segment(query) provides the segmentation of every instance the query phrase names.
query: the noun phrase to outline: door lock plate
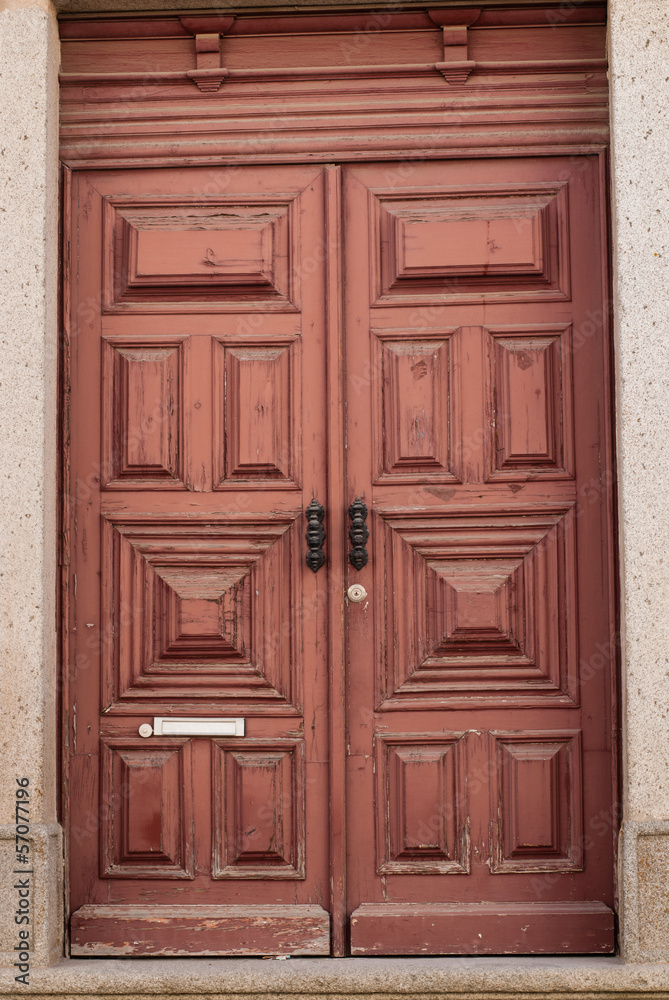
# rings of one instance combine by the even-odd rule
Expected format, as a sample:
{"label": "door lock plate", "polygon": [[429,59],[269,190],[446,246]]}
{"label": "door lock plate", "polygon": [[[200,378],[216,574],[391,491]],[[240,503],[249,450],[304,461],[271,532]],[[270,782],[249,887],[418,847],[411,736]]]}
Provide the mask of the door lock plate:
{"label": "door lock plate", "polygon": [[367,592],[363,586],[359,584],[354,584],[348,587],[347,596],[350,602],[359,603],[363,601],[367,598]]}

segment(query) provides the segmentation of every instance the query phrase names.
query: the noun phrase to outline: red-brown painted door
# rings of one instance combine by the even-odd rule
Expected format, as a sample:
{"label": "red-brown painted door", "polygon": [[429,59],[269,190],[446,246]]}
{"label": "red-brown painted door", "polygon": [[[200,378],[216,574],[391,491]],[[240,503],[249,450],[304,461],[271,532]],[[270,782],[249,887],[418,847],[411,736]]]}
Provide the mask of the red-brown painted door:
{"label": "red-brown painted door", "polygon": [[[601,181],[597,158],[530,158],[343,166],[339,219],[338,167],[281,166],[105,171],[75,174],[72,192],[70,394],[71,459],[66,725],[73,954],[324,954],[349,931],[353,954],[599,952],[612,950],[613,802],[610,452]],[[368,563],[342,581],[336,568],[355,497],[368,505]],[[159,719],[244,719],[243,736],[158,735]],[[347,606],[348,656],[345,667],[332,655],[341,623],[335,614],[328,634],[328,595],[360,583],[369,596]],[[305,510],[314,497],[326,508],[325,564],[315,574],[306,563]],[[343,483],[328,448],[346,400],[346,472]],[[343,867],[340,771],[345,763],[348,834]],[[340,740],[337,690],[347,684],[346,750]],[[345,925],[338,920],[337,892],[346,881]],[[344,308],[340,325],[336,277],[341,267]],[[336,367],[342,323],[344,346],[341,382]]]}
{"label": "red-brown painted door", "polygon": [[368,591],[367,601],[349,604],[348,880],[353,954],[604,952],[613,949],[613,815],[611,555],[611,475],[608,406],[604,252],[598,159],[549,157],[437,163],[389,163],[346,167],[344,191],[348,502],[360,496],[369,508],[369,562],[349,577]]}
{"label": "red-brown painted door", "polygon": [[[71,388],[71,541],[67,742],[69,764],[71,941],[73,954],[328,954],[327,662],[320,578],[305,566],[304,510],[314,496],[324,501],[324,346],[323,169],[312,166],[104,172],[75,174],[73,193]],[[159,735],[158,718],[243,718],[244,736]]]}

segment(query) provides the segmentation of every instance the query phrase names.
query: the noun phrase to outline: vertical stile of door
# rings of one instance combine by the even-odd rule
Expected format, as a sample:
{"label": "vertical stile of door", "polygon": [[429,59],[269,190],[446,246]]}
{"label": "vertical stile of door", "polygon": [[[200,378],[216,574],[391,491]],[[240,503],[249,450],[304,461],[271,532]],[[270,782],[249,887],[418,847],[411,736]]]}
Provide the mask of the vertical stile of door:
{"label": "vertical stile of door", "polygon": [[327,547],[330,576],[328,592],[329,609],[330,709],[330,795],[331,907],[332,953],[336,958],[346,954],[345,809],[345,757],[346,749],[344,619],[344,593],[346,573],[345,495],[343,370],[344,362],[341,259],[342,247],[341,171],[339,166],[328,165],[325,169],[326,277],[327,373],[328,406],[327,411],[328,486]]}
{"label": "vertical stile of door", "polygon": [[[75,294],[73,256],[73,173],[64,164],[61,168],[61,188],[62,208],[61,219],[62,285],[60,305],[60,328],[58,369],[59,385],[59,400],[62,416],[58,425],[59,447],[62,458],[58,470],[59,501],[58,505],[60,550],[59,557],[60,570],[58,584],[60,654],[62,669],[59,687],[57,709],[62,729],[62,739],[59,743],[59,769],[64,777],[60,791],[60,820],[66,827],[69,814],[69,757],[70,725],[68,707],[70,703],[69,673],[63,666],[69,663],[69,650],[71,599],[69,587],[69,566],[71,547],[70,525],[71,521],[70,430],[70,356],[72,341],[72,301]],[[70,910],[70,880],[65,877],[63,887],[65,913]],[[70,855],[69,837],[63,837],[65,871],[69,871]]]}
{"label": "vertical stile of door", "polygon": [[[602,507],[602,515],[611,527],[617,524],[617,482],[614,402],[616,393],[614,378],[615,366],[612,321],[613,296],[611,259],[608,250],[611,245],[612,232],[609,200],[603,195],[611,189],[607,151],[602,151],[598,157],[598,206],[601,246],[608,249],[600,259],[603,300],[606,306],[601,320],[608,349],[603,359],[605,391],[601,428],[602,437],[605,443],[605,454],[610,465],[609,484]],[[609,575],[610,645],[612,666],[609,691],[610,710],[613,723],[610,734],[611,746],[610,757],[612,772],[612,787],[615,791],[614,802],[621,803],[621,741],[618,679],[620,675],[620,600],[618,592],[619,571],[615,531],[608,528],[605,532]],[[613,873],[614,896],[618,899],[617,868],[614,864]],[[615,851],[617,817],[613,815],[614,847]]]}

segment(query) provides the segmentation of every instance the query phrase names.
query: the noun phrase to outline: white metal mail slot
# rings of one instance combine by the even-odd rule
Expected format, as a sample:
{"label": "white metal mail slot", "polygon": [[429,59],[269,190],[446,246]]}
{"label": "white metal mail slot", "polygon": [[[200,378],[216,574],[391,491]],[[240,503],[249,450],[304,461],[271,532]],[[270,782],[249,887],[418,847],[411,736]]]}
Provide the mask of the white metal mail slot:
{"label": "white metal mail slot", "polygon": [[162,736],[244,736],[245,730],[245,720],[241,718],[215,718],[153,717],[153,727],[145,723],[139,727],[140,736],[147,737],[152,735]]}

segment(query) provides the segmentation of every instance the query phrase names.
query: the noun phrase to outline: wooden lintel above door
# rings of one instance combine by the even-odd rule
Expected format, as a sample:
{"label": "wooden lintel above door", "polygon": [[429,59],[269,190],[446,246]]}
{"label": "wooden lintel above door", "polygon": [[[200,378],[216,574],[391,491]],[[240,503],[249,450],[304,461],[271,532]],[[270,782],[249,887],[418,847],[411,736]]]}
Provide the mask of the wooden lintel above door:
{"label": "wooden lintel above door", "polygon": [[[402,10],[375,11],[373,2],[366,10],[354,9],[363,5],[340,0],[339,3],[319,4],[319,10],[302,5],[299,14],[292,6],[289,12],[277,8],[245,11],[243,2],[235,3],[236,15],[214,11],[203,14],[200,6],[197,13],[167,12],[147,13],[145,8],[138,14],[108,12],[103,14],[61,14],[60,37],[71,39],[97,37],[133,38],[139,35],[159,37],[161,33],[187,35],[193,33],[183,20],[210,18],[234,18],[234,28],[226,28],[225,34],[242,35],[309,33],[317,32],[346,33],[353,31],[370,31],[372,17],[382,17],[395,30],[427,27],[432,22],[441,23],[433,14],[441,10],[447,16],[442,23],[460,23],[457,13],[463,10],[469,23],[473,11],[478,11],[476,19],[480,26],[536,26],[546,20],[546,13],[552,6],[545,1],[518,4],[518,0],[497,0],[493,9],[487,9],[483,0],[462,0],[456,5],[444,1],[404,3]],[[604,24],[606,19],[606,4],[599,0],[565,9],[560,7],[560,23],[577,24]]]}
{"label": "wooden lintel above door", "polygon": [[[172,14],[75,18],[62,21],[61,156],[74,169],[97,162],[104,167],[234,162],[252,154],[255,162],[291,162],[299,155],[321,162],[375,158],[462,156],[525,150],[597,152],[608,143],[605,4],[594,3],[567,10],[562,7],[448,7],[448,17],[440,14],[438,4],[422,10],[289,14],[238,14],[232,21]],[[218,47],[203,38],[219,34]]]}

